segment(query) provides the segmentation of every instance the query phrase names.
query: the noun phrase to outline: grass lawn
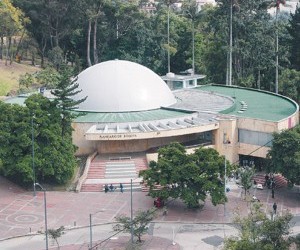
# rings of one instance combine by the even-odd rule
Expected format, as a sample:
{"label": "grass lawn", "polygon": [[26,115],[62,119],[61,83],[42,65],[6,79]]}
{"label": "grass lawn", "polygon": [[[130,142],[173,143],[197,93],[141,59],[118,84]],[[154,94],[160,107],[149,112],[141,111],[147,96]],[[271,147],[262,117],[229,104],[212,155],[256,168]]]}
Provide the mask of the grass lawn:
{"label": "grass lawn", "polygon": [[8,64],[6,67],[5,62],[4,60],[0,60],[0,96],[6,96],[7,94],[16,92],[19,88],[19,78],[20,76],[25,74],[26,73],[33,73],[40,70],[40,68],[31,66],[25,63],[19,63],[13,62],[12,66]]}

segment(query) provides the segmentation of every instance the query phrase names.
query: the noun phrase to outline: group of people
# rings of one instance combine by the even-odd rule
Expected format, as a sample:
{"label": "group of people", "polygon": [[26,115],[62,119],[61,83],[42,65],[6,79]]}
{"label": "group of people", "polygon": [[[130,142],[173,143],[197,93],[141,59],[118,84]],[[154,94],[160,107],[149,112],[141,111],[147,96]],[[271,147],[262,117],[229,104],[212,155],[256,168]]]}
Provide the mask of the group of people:
{"label": "group of people", "polygon": [[[108,184],[105,184],[104,189],[105,193],[110,192],[114,192],[117,188],[112,184],[111,183],[109,187]],[[119,184],[120,192],[124,193],[123,192],[124,190],[123,185],[122,183]]]}
{"label": "group of people", "polygon": [[264,186],[266,186],[270,189],[274,189],[276,185],[273,173],[270,177],[267,173],[265,176],[265,181]]}

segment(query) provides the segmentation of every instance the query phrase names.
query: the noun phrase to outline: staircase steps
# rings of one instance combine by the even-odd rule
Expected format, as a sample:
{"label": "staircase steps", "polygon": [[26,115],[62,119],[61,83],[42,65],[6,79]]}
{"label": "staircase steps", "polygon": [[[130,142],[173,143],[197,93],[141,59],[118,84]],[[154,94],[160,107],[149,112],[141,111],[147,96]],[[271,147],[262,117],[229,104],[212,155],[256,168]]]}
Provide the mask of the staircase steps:
{"label": "staircase steps", "polygon": [[[150,188],[144,184],[142,184],[141,191],[144,192],[149,192]],[[160,185],[155,185],[154,191],[155,190],[161,190],[163,187]]]}
{"label": "staircase steps", "polygon": [[[279,174],[275,174],[274,177],[276,188],[286,187],[287,186],[287,182],[286,178]],[[257,174],[251,179],[255,180],[257,184],[261,184],[264,185],[265,181],[265,174],[263,173],[258,173],[260,174]]]}
{"label": "staircase steps", "polygon": [[109,157],[105,158],[98,155],[94,159],[91,163],[88,173],[87,177],[81,188],[81,192],[100,192],[104,191],[104,185],[106,184],[110,185],[111,183],[116,188],[115,192],[120,192],[120,181],[123,185],[123,192],[131,192],[131,179],[133,180],[132,187],[132,191],[139,191],[143,189],[140,182],[142,180],[138,176],[139,171],[149,168],[147,162],[145,155],[141,156],[133,157]]}
{"label": "staircase steps", "polygon": [[134,161],[121,161],[120,159],[120,162],[112,161],[114,162],[106,162],[105,167],[106,167],[105,172],[105,178],[111,179],[115,178],[117,179],[124,178],[128,178],[132,179],[138,177],[137,174],[136,167]]}
{"label": "staircase steps", "polygon": [[88,174],[87,179],[100,179],[104,178],[105,174],[105,162],[100,162],[99,160],[97,161],[92,161],[91,165],[90,166]]}
{"label": "staircase steps", "polygon": [[83,184],[81,188],[81,192],[99,192],[103,190],[104,186],[105,185],[98,183],[100,184]]}
{"label": "staircase steps", "polygon": [[[141,189],[141,184],[138,182],[133,182],[132,185],[132,191],[140,191]],[[123,192],[130,192],[131,190],[131,183],[122,183],[123,187]],[[115,189],[114,193],[115,192],[119,192],[121,191],[120,188],[120,183],[112,183]],[[104,188],[104,184],[103,187],[101,191],[105,191]],[[108,186],[110,185],[109,183]]]}

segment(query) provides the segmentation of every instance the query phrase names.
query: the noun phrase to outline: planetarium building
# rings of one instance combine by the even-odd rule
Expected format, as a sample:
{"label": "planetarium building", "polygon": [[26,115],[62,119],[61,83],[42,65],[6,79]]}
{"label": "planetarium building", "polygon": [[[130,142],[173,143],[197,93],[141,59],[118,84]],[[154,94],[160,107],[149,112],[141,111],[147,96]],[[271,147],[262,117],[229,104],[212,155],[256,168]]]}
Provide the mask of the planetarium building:
{"label": "planetarium building", "polygon": [[78,77],[79,88],[83,91],[73,98],[77,100],[87,96],[86,101],[80,104],[77,111],[82,114],[73,122],[73,143],[78,146],[77,155],[87,155],[95,152],[99,154],[124,155],[140,152],[150,155],[154,154],[157,148],[173,142],[180,142],[191,150],[200,146],[215,148],[221,155],[225,155],[229,161],[236,162],[243,156],[251,155],[253,157],[265,158],[273,139],[272,133],[293,127],[298,124],[298,104],[286,97],[263,91],[232,86],[216,85],[195,85],[190,78],[182,78],[174,76],[174,81],[183,81],[183,88],[172,91],[164,80],[148,68],[136,63],[120,60],[112,60],[95,65],[80,73]]}

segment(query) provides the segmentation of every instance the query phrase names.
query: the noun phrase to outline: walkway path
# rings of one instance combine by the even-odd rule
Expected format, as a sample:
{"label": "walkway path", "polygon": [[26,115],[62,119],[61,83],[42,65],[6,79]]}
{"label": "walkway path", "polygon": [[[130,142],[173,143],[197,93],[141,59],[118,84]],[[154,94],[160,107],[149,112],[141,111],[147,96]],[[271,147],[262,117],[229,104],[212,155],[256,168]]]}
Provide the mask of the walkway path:
{"label": "walkway path", "polygon": [[[92,214],[93,224],[109,223],[113,221],[116,215],[123,214],[130,215],[130,192],[119,193],[121,192],[106,193],[102,192],[94,193],[52,192],[48,191],[47,197],[48,228],[57,228],[61,226],[68,228],[75,228],[89,226],[89,214]],[[0,250],[2,244],[1,240],[8,238],[40,231],[44,231],[44,196],[43,192],[37,192],[37,196],[33,198],[33,193],[25,191],[0,176]],[[202,210],[192,210],[188,209],[179,201],[171,201],[169,207],[167,216],[163,216],[159,209],[155,222],[202,223],[226,223],[231,222],[236,212],[242,215],[246,215],[248,211],[248,203],[241,198],[242,189],[231,183],[231,190],[228,194],[229,201],[226,205],[224,210],[224,205],[213,206],[209,200],[206,201]],[[299,190],[292,190],[282,189],[276,190],[275,199],[272,199],[270,190],[254,190],[255,194],[261,201],[266,212],[269,213],[272,209],[272,205],[275,200],[278,205],[278,213],[288,210],[295,215],[300,215],[300,194]],[[133,211],[145,210],[153,206],[153,199],[143,192],[133,192]]]}

